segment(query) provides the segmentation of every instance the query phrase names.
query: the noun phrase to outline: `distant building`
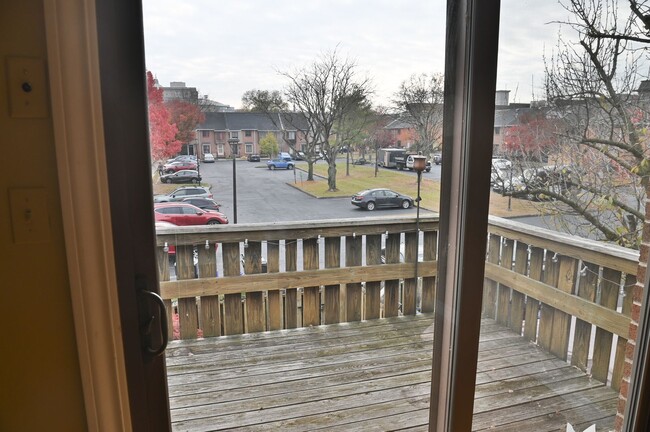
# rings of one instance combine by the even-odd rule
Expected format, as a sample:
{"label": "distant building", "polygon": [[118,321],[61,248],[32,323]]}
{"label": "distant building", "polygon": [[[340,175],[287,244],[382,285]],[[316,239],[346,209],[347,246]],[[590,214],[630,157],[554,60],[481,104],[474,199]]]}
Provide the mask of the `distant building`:
{"label": "distant building", "polygon": [[163,101],[166,102],[177,100],[185,101],[190,103],[197,104],[198,102],[198,90],[194,87],[187,87],[185,82],[171,82],[169,87],[159,86],[157,79],[156,82],[157,86],[163,90]]}
{"label": "distant building", "polygon": [[291,142],[296,151],[302,151],[306,142],[302,131],[287,123],[287,118],[293,118],[292,125],[300,124],[304,117],[295,113],[281,113],[270,114],[255,112],[205,112],[205,121],[198,125],[196,129],[197,141],[194,145],[198,148],[192,150],[196,153],[211,153],[218,158],[230,157],[232,155],[228,139],[238,139],[240,144],[238,153],[240,157],[252,154],[260,154],[259,141],[268,134],[274,134],[278,143],[280,152],[294,153],[287,141]]}
{"label": "distant building", "polygon": [[226,104],[221,103],[217,101],[210,100],[207,95],[203,95],[199,100],[199,106],[201,107],[201,111],[205,113],[212,112],[234,112],[235,108]]}

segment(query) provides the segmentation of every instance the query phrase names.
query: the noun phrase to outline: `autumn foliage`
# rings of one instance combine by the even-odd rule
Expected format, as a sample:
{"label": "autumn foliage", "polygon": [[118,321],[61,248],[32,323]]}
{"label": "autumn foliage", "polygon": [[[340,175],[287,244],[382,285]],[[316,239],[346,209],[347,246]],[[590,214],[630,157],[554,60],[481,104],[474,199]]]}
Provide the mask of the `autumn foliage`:
{"label": "autumn foliage", "polygon": [[178,128],[172,121],[171,115],[163,101],[163,90],[154,85],[154,79],[151,72],[147,72],[148,105],[151,154],[153,160],[165,159],[176,154],[181,150],[182,142],[177,138]]}
{"label": "autumn foliage", "polygon": [[515,155],[528,160],[542,160],[544,155],[557,144],[557,134],[554,122],[546,118],[540,113],[523,115],[519,119],[519,123],[506,129],[503,144],[503,148],[507,154]]}
{"label": "autumn foliage", "polygon": [[171,123],[175,124],[178,130],[175,138],[182,143],[187,143],[195,138],[195,129],[197,125],[205,120],[205,116],[201,111],[198,105],[179,100],[175,100],[167,103],[166,105],[171,117]]}

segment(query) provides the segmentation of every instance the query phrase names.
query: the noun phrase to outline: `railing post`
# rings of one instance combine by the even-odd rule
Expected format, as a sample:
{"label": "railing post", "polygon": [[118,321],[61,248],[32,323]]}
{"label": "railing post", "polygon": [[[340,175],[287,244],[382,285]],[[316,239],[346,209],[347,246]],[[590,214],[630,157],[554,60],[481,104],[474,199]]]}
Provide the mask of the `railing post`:
{"label": "railing post", "polygon": [[[361,282],[356,283],[350,283],[346,284],[346,321],[349,322],[361,320],[362,303]],[[345,241],[346,251],[346,267],[361,266],[362,264],[362,236],[347,236]]]}
{"label": "railing post", "polygon": [[[263,291],[247,292],[246,295],[245,307],[246,313],[245,321],[247,325],[246,332],[261,332],[266,330],[266,321],[264,299]],[[254,241],[250,241],[245,249],[244,256],[244,270],[245,274],[257,274],[262,272],[262,263],[261,242]]]}
{"label": "railing post", "polygon": [[[199,325],[203,332],[203,337],[213,337],[221,335],[221,323],[219,295],[211,295],[200,297],[200,317]],[[199,276],[202,278],[215,277],[217,273],[216,251],[217,245],[216,243],[211,244],[207,242],[207,248],[203,245],[198,245]]]}
{"label": "railing post", "polygon": [[[384,281],[384,317],[391,317],[398,316],[399,312],[399,279],[393,279]],[[400,233],[391,233],[386,236],[385,260],[387,264],[400,263]]]}
{"label": "railing post", "polygon": [[[286,322],[285,329],[298,328],[298,308],[297,289],[295,288],[286,289],[284,310]],[[298,241],[294,239],[290,240],[285,240],[285,254],[286,272],[295,272],[297,269],[297,250]]]}
{"label": "railing post", "polygon": [[[381,308],[381,281],[370,281],[366,283],[365,319],[376,319],[380,318]],[[381,264],[381,235],[366,235],[366,265],[377,265]]]}
{"label": "railing post", "polygon": [[[416,311],[417,293],[417,280],[415,274],[410,275],[406,274],[404,278],[403,297],[403,315],[415,315]],[[419,232],[409,232],[405,234],[405,244],[404,261],[407,263],[415,263],[418,258],[418,240]]]}
{"label": "railing post", "polygon": [[[180,334],[180,339],[193,339],[197,337],[198,319],[197,305],[195,297],[178,298],[178,307]],[[177,280],[193,279],[195,276],[193,246],[189,245],[176,246],[176,262]]]}
{"label": "railing post", "polygon": [[[486,278],[485,283],[484,294],[482,308],[482,317],[496,319],[496,314],[497,288],[498,284]],[[499,263],[501,241],[501,237],[490,233],[489,238],[487,262],[495,264]]]}
{"label": "railing post", "polygon": [[[426,313],[430,313],[434,312],[435,304],[436,276],[422,277],[422,312]],[[430,261],[435,261],[437,256],[437,239],[438,241],[437,231],[424,231],[424,251],[423,258],[425,262]]]}
{"label": "railing post", "polygon": [[[302,307],[303,313],[303,327],[320,325],[320,286],[309,286],[304,288]],[[319,268],[319,249],[318,240],[314,238],[303,239],[303,266],[304,270],[315,270]]]}
{"label": "railing post", "polygon": [[[326,324],[339,323],[341,319],[340,300],[340,284],[328,285],[324,287],[325,292],[324,295],[324,323]],[[341,248],[341,240],[340,235],[336,237],[329,237],[325,238],[325,268],[339,268],[340,264],[341,256],[340,252]]]}
{"label": "railing post", "polygon": [[[156,248],[159,282],[170,281],[169,262],[169,245],[165,244],[165,246],[159,246]],[[167,318],[167,324],[168,340],[173,340],[173,308],[171,299],[164,300]]]}
{"label": "railing post", "polygon": [[[268,325],[270,330],[278,330],[282,328],[283,319],[282,312],[282,305],[280,292],[277,288],[273,290],[269,290],[267,294],[268,304]],[[277,273],[280,271],[279,262],[279,243],[275,241],[267,241],[267,271],[270,273]]]}
{"label": "railing post", "polygon": [[[533,342],[537,342],[537,331],[538,315],[540,311],[540,302],[536,299],[528,295],[526,306],[524,332],[524,336],[529,340]],[[530,258],[530,266],[529,277],[534,280],[541,282],[542,278],[544,259],[544,250],[537,247],[531,247]]]}
{"label": "railing post", "polygon": [[[601,328],[596,329],[593,359],[592,376],[596,379],[607,384],[608,373],[613,339],[613,334]],[[604,268],[603,267],[601,285],[601,298],[600,305],[610,309],[616,309],[622,273],[620,271]]]}
{"label": "railing post", "polygon": [[[234,294],[224,294],[224,311],[223,315],[224,331],[224,335],[242,334],[244,331],[244,324],[242,306],[241,293]],[[223,252],[222,250],[223,258],[224,276],[239,276],[241,271],[240,252],[240,247],[239,242],[222,243]]]}

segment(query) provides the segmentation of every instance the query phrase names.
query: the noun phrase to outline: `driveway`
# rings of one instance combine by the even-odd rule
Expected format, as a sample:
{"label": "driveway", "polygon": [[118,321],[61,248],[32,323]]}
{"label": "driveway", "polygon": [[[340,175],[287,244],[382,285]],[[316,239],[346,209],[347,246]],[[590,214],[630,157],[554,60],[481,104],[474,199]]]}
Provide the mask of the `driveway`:
{"label": "driveway", "polygon": [[[290,186],[288,184],[307,180],[303,171],[285,170],[270,171],[266,167],[265,159],[261,163],[238,160],[236,164],[237,180],[237,193],[238,223],[315,220],[345,218],[362,218],[370,215],[392,217],[416,214],[416,209],[387,209],[371,212],[351,206],[350,197],[320,199],[314,198]],[[222,205],[221,210],[233,221],[233,214],[232,160],[220,160],[213,164],[200,164],[200,171],[204,182],[212,183],[212,191],[216,201]],[[430,212],[421,210],[422,215]]]}

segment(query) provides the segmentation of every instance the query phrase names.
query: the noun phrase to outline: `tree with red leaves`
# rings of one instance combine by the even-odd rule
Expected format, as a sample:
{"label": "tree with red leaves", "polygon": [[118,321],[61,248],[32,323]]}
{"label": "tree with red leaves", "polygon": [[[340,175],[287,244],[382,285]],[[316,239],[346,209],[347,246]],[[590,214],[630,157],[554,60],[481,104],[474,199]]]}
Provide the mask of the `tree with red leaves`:
{"label": "tree with red leaves", "polygon": [[170,114],[163,101],[163,90],[156,87],[152,73],[148,71],[147,76],[148,100],[149,126],[151,153],[153,160],[165,159],[176,154],[180,151],[182,143],[177,138],[178,128],[173,122]]}
{"label": "tree with red leaves", "polygon": [[528,113],[519,117],[519,123],[506,129],[502,147],[506,153],[525,160],[535,160],[539,161],[544,160],[549,150],[553,149],[557,144],[557,135],[556,126],[553,121],[548,119],[540,112]]}
{"label": "tree with red leaves", "polygon": [[173,100],[165,104],[170,114],[172,123],[176,125],[178,131],[175,138],[183,144],[186,144],[195,138],[195,130],[197,125],[205,120],[205,116],[201,111],[198,105],[179,100]]}

